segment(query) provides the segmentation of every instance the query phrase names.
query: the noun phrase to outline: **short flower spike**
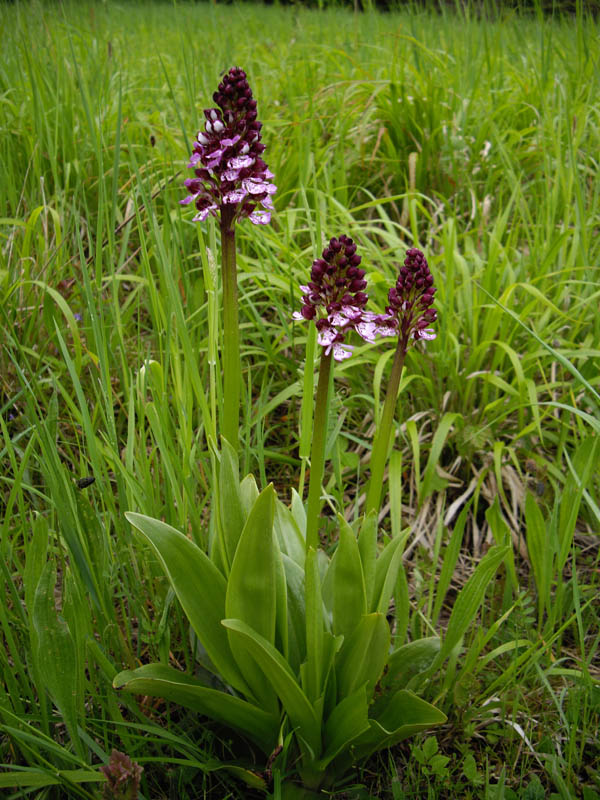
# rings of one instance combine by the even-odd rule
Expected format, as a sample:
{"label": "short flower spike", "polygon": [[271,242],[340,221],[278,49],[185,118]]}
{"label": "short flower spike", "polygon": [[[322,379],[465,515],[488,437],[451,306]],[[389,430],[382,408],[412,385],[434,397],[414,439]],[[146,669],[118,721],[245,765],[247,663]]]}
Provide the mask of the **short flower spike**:
{"label": "short flower spike", "polygon": [[303,293],[303,304],[300,312],[294,312],[293,320],[315,320],[318,332],[318,343],[325,348],[326,355],[333,351],[334,360],[342,361],[352,355],[352,346],[344,343],[346,333],[354,329],[365,341],[374,341],[376,331],[375,316],[364,310],[367,302],[365,271],[359,268],[361,257],[356,251],[356,245],[351,238],[343,235],[338,238],[333,237],[323,251],[322,256],[313,262],[311,270],[311,281],[306,285],[299,286]]}
{"label": "short flower spike", "polygon": [[276,191],[276,186],[269,181],[273,176],[262,157],[265,147],[260,141],[262,124],[257,119],[256,105],[244,71],[238,67],[234,67],[225,75],[212,98],[219,108],[205,109],[205,129],[198,133],[188,167],[193,168],[196,176],[185,181],[189,194],[180,204],[185,205],[194,203],[197,211],[193,221],[203,221],[211,214],[217,218],[224,204],[236,207],[234,219],[249,218],[255,225],[269,224],[273,206],[271,197]]}
{"label": "short flower spike", "polygon": [[429,326],[437,320],[437,312],[432,307],[436,290],[433,277],[424,254],[416,248],[412,248],[407,251],[404,264],[400,269],[396,284],[389,289],[387,313],[375,319],[375,333],[386,336],[400,336],[407,348],[410,340],[432,340],[436,338],[436,332]]}

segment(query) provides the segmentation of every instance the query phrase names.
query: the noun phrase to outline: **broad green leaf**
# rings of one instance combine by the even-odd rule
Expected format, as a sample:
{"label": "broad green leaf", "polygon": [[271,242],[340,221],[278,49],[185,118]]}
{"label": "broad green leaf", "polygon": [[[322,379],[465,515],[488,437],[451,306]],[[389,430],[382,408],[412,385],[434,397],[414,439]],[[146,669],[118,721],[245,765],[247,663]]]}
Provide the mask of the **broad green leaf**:
{"label": "broad green leaf", "polygon": [[222,624],[228,629],[232,638],[238,638],[258,664],[278,695],[293,728],[297,729],[297,734],[306,744],[315,758],[321,753],[321,727],[313,707],[299,685],[289,665],[277,650],[263,637],[241,620],[235,619],[225,619]]}
{"label": "broad green leaf", "polygon": [[240,483],[240,495],[242,508],[245,522],[251,510],[259,495],[259,491],[254,476],[248,473]]}
{"label": "broad green leaf", "polygon": [[305,595],[305,572],[295,561],[282,553],[282,561],[285,571],[287,590],[288,636],[289,655],[288,660],[293,670],[297,672],[306,655]]}
{"label": "broad green leaf", "polygon": [[275,505],[274,529],[282,552],[292,558],[299,566],[304,567],[305,553],[305,543],[304,538],[292,513],[281,501],[277,499]]}
{"label": "broad green leaf", "polygon": [[375,575],[377,552],[377,513],[373,511],[362,520],[358,537],[358,545],[360,554],[366,592],[366,605],[367,611],[375,611],[373,592],[375,580]]}
{"label": "broad green leaf", "polygon": [[242,699],[208,687],[193,677],[166,665],[158,664],[148,664],[136,669],[119,673],[113,681],[114,688],[137,694],[160,697],[200,713],[239,731],[260,746],[264,753],[270,754],[277,741],[280,723],[278,716],[269,714],[262,709]]}
{"label": "broad green leaf", "polygon": [[333,576],[333,632],[337,635],[341,634],[346,636],[353,631],[366,611],[366,592],[360,554],[356,538],[350,526],[342,517],[338,516],[340,528],[339,535],[339,541],[335,556],[335,564]]}
{"label": "broad green leaf", "polygon": [[324,753],[317,765],[319,769],[324,770],[331,761],[343,750],[347,749],[356,738],[369,729],[367,691],[366,686],[363,685],[341,701],[335,708],[325,723],[324,734]]}
{"label": "broad green leaf", "polygon": [[145,536],[155,551],[193,629],[206,651],[212,663],[224,681],[243,693],[248,693],[248,687],[237,667],[230,648],[226,631],[222,628],[221,621],[225,616],[226,579],[206,555],[190,540],[181,533],[165,523],[140,514],[129,512],[124,515],[131,524]]}
{"label": "broad green leaf", "polygon": [[[373,606],[376,611],[382,606],[386,596],[388,597],[388,605],[394,586],[399,568],[402,558],[402,553],[406,539],[403,536],[389,541],[377,559],[375,567],[375,578],[373,590]],[[394,582],[392,584],[387,578],[395,572]],[[379,613],[387,613],[388,608],[386,607],[384,612]],[[401,555],[396,555],[399,550]]]}
{"label": "broad green leaf", "polygon": [[[306,529],[306,511],[301,498],[296,490],[292,488],[292,493],[291,512],[304,542]],[[312,413],[312,405],[311,407],[311,415]]]}
{"label": "broad green leaf", "polygon": [[445,714],[430,704],[408,691],[400,690],[390,698],[383,712],[379,714],[377,719],[370,719],[370,730],[358,738],[354,743],[355,758],[364,759],[380,749],[390,747],[419,732],[444,723],[447,718]]}
{"label": "broad green leaf", "polygon": [[239,477],[239,466],[237,454],[233,448],[226,439],[222,436],[221,445],[218,492],[221,551],[228,569],[231,567],[246,518],[243,508]]}
{"label": "broad green leaf", "polygon": [[372,695],[374,688],[382,673],[389,655],[390,637],[390,630],[385,615],[378,613],[362,616],[359,623],[343,644],[336,662],[337,692],[338,698],[343,698],[351,694],[358,688],[366,684],[368,698]]}
{"label": "broad green leaf", "polygon": [[460,592],[455,601],[444,640],[441,648],[429,671],[431,672],[440,667],[460,640],[473,621],[481,604],[490,581],[507,554],[508,547],[493,546],[480,562],[474,572]]}
{"label": "broad green leaf", "polygon": [[78,731],[77,696],[78,671],[80,667],[79,652],[71,632],[63,618],[56,613],[54,592],[56,581],[56,569],[54,561],[48,561],[42,573],[35,592],[32,617],[35,629],[37,649],[35,656],[38,672],[51,697],[61,714],[72,741],[81,755],[84,750]]}
{"label": "broad green leaf", "polygon": [[[276,563],[279,553],[273,530],[275,491],[270,484],[258,497],[249,515],[239,540],[227,584],[225,605],[226,617],[241,620],[273,646],[275,641],[277,586],[277,572]],[[243,642],[241,648],[239,638],[228,635],[231,650],[240,669],[257,700],[269,711],[273,711],[277,702],[269,681],[248,654]]]}
{"label": "broad green leaf", "polygon": [[388,691],[392,687],[396,690],[405,687],[406,683],[414,676],[428,669],[439,652],[441,644],[439,637],[432,637],[419,639],[404,645],[396,650],[389,656],[385,678],[382,682]]}
{"label": "broad green leaf", "polygon": [[280,551],[274,536],[273,540],[276,581],[275,579],[276,598],[275,602],[276,616],[276,641],[278,649],[282,652],[285,658],[289,661],[289,631],[288,618],[286,577],[285,568],[283,562],[283,555]]}
{"label": "broad green leaf", "polygon": [[[391,598],[395,588],[399,571],[402,565],[402,561],[406,537],[402,536],[399,543],[392,553],[384,578],[379,598],[375,594],[375,599],[377,600],[376,611],[382,614],[387,615],[389,609]],[[383,572],[383,561],[378,579]],[[379,578],[377,583],[379,584]]]}

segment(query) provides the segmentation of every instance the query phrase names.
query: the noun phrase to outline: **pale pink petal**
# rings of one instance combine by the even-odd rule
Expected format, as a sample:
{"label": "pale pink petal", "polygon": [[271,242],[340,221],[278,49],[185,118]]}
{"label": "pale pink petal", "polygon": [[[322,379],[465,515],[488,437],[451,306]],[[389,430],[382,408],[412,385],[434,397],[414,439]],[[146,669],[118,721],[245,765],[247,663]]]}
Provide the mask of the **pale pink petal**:
{"label": "pale pink petal", "polygon": [[353,349],[351,345],[347,345],[337,342],[335,342],[332,347],[333,347],[333,356],[336,361],[342,361],[350,357],[352,354]]}
{"label": "pale pink petal", "polygon": [[250,221],[255,224],[264,225],[268,224],[271,218],[271,214],[266,211],[256,210],[249,215]]}
{"label": "pale pink petal", "polygon": [[216,205],[212,205],[198,212],[192,221],[204,221],[208,217],[211,212],[216,213],[217,209]]}
{"label": "pale pink petal", "polygon": [[252,156],[245,155],[244,156],[234,157],[228,160],[228,167],[232,169],[238,170],[246,168],[252,166],[255,160]]}

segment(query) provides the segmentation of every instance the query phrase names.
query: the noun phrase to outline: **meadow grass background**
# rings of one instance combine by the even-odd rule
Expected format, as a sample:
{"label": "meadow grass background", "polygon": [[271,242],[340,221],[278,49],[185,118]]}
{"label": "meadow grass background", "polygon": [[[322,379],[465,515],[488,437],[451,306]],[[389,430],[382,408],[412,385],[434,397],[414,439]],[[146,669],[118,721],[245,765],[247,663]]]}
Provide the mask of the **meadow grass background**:
{"label": "meadow grass background", "polygon": [[[410,352],[398,407],[398,427],[381,527],[386,536],[411,526],[404,562],[408,581],[396,589],[397,622],[414,639],[443,631],[452,602],[490,543],[513,543],[512,551],[450,663],[418,691],[449,714],[448,724],[371,762],[342,797],[597,798],[600,794],[599,429],[600,79],[598,22],[580,15],[558,19],[508,12],[488,21],[473,12],[358,14],[348,10],[178,3],[29,3],[2,5],[0,77],[1,507],[0,783],[8,797],[98,797],[95,774],[114,746],[144,765],[144,798],[249,797],[219,766],[236,749],[225,731],[161,702],[117,696],[110,683],[118,670],[159,659],[192,670],[195,644],[157,563],[133,535],[123,513],[133,509],[165,520],[205,544],[208,536],[212,473],[209,446],[221,400],[218,339],[218,239],[214,223],[198,226],[179,204],[191,143],[222,72],[235,64],[246,69],[259,107],[268,164],[277,177],[276,213],[268,229],[238,226],[244,381],[242,462],[264,486],[271,479],[284,500],[306,475],[311,422],[299,430],[303,389],[310,389],[314,372],[305,363],[306,328],[290,321],[311,263],[328,237],[346,233],[357,242],[369,280],[372,306],[381,309],[407,246],[425,250],[438,287],[438,339]],[[335,510],[353,520],[361,511],[370,444],[393,348],[381,343],[357,347],[354,357],[336,368],[327,478],[330,546],[335,545]]]}

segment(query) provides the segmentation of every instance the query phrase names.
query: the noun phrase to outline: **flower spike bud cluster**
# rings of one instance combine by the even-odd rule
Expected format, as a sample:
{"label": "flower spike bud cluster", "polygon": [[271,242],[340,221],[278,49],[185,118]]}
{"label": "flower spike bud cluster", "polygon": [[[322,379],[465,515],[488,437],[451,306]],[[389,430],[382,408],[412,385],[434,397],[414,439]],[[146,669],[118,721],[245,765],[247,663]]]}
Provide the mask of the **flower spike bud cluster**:
{"label": "flower spike bud cluster", "polygon": [[375,337],[375,315],[364,310],[367,302],[365,271],[359,268],[361,257],[356,251],[356,245],[351,238],[343,235],[338,238],[332,238],[321,256],[312,263],[310,283],[299,286],[303,293],[301,312],[294,312],[293,320],[315,320],[318,333],[318,343],[325,348],[325,354],[333,353],[334,359],[340,361],[349,357],[352,353],[352,346],[345,344],[345,336],[351,330],[355,330],[365,341],[373,341]]}
{"label": "flower spike bud cluster", "polygon": [[269,180],[274,177],[262,157],[265,147],[260,140],[262,123],[257,120],[257,106],[244,71],[234,66],[224,77],[213,96],[214,101],[218,107],[205,110],[205,128],[198,133],[188,167],[194,169],[195,177],[184,181],[189,193],[180,203],[184,205],[194,203],[197,211],[194,221],[203,221],[211,214],[217,218],[223,206],[228,205],[235,207],[234,220],[247,217],[255,224],[269,224],[273,206],[271,198],[277,188]]}
{"label": "flower spike bud cluster", "polygon": [[375,333],[387,336],[399,336],[406,348],[411,340],[431,340],[437,337],[430,325],[437,320],[437,312],[432,306],[436,289],[433,285],[434,281],[424,254],[416,248],[412,248],[407,251],[404,263],[400,269],[396,284],[390,288],[388,295],[388,306],[385,314],[375,320]]}

